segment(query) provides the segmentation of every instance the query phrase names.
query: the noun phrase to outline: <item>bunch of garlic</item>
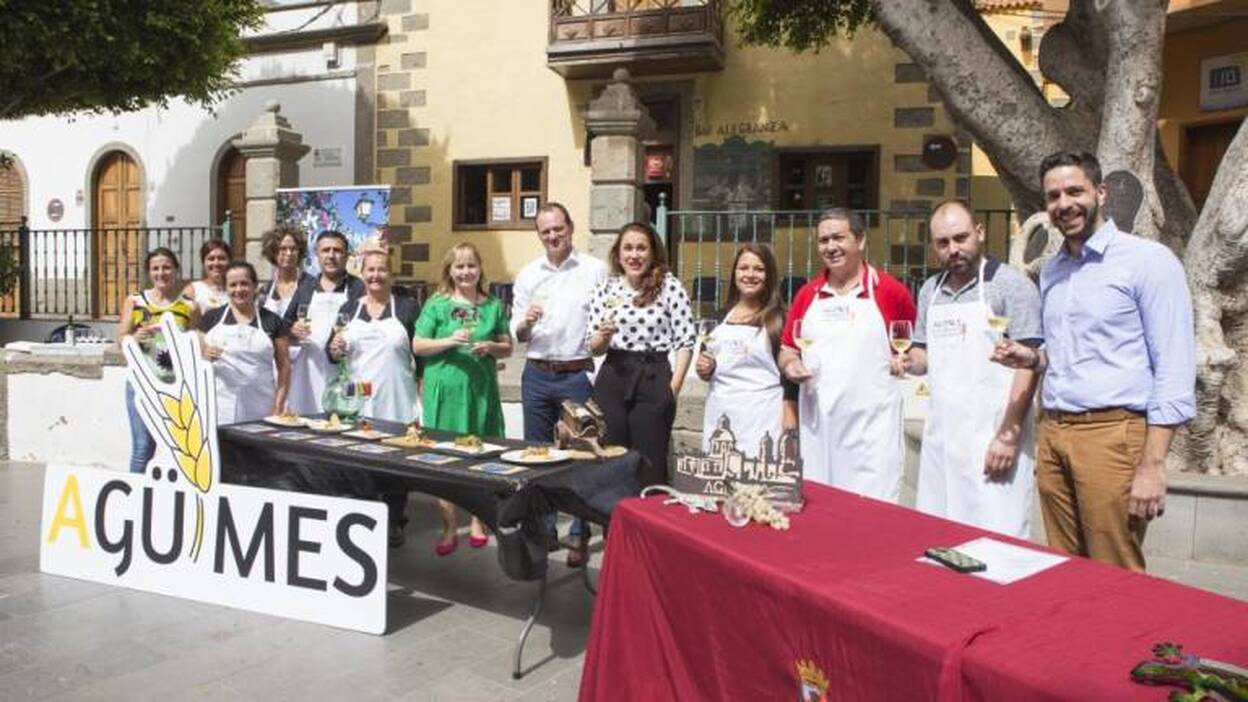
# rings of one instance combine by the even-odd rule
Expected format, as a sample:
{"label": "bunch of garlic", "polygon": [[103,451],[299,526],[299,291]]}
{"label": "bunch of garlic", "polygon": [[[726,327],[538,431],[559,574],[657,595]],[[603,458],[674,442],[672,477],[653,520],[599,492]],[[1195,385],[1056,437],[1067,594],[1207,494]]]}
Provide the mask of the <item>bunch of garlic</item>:
{"label": "bunch of garlic", "polygon": [[790,525],[788,516],[780,511],[767,499],[766,488],[760,485],[735,485],[730,498],[725,506],[725,512],[733,512],[746,516],[750,520],[770,526],[774,529],[787,530]]}

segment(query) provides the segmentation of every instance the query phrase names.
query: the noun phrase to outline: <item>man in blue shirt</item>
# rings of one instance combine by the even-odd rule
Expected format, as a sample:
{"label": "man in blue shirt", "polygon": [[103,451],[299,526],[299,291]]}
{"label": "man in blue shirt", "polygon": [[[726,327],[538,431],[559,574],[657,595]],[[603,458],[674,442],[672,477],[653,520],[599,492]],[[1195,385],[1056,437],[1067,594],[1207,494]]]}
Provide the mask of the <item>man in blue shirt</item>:
{"label": "man in blue shirt", "polygon": [[1049,544],[1059,549],[1139,571],[1144,570],[1142,543],[1147,523],[1164,512],[1166,485],[1164,462],[1175,428],[1195,416],[1195,347],[1192,305],[1185,274],[1177,258],[1165,246],[1119,230],[1102,212],[1106,197],[1099,164],[1092,154],[1059,152],[1041,162],[1044,198],[1052,223],[1063,233],[1064,245],[1040,272],[1045,348],[1040,351],[1006,340],[994,349],[993,359],[1007,366],[1045,371],[1037,452],[1037,480]]}

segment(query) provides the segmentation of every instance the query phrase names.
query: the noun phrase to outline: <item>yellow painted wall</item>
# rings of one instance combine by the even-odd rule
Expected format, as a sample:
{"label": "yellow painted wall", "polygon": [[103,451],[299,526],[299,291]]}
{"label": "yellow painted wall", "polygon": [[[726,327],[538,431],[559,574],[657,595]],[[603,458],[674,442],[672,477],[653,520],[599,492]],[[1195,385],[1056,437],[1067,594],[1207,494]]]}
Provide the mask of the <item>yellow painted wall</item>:
{"label": "yellow painted wall", "polygon": [[[567,81],[547,67],[548,5],[542,2],[485,2],[481,0],[423,0],[411,3],[413,12],[428,13],[428,29],[403,31],[401,15],[388,16],[391,36],[376,47],[378,76],[399,69],[403,52],[426,51],[427,67],[413,72],[413,88],[426,90],[426,105],[409,109],[413,126],[430,130],[431,144],[413,149],[412,165],[431,168],[431,183],[414,187],[413,204],[432,206],[431,223],[406,223],[403,204],[392,207],[392,224],[411,224],[415,242],[430,243],[430,261],[413,266],[415,279],[435,280],[442,255],[451,244],[466,239],[482,248],[491,280],[508,280],[542,251],[533,231],[452,230],[452,162],[456,160],[547,157],[547,198],[564,202],[580,225],[577,246],[586,247],[590,181],[589,168],[583,165],[584,130],[580,114],[603,81]],[[726,66],[721,72],[644,78],[638,81],[692,84],[692,118],[697,125],[713,131],[693,140],[694,147],[724,138],[713,133],[715,125],[783,119],[789,130],[748,137],[774,142],[775,147],[879,146],[879,206],[887,209],[894,200],[935,202],[956,194],[957,167],[918,173],[894,173],[894,156],[920,154],[924,135],[953,135],[954,129],[939,102],[927,102],[927,83],[894,83],[894,65],[910,61],[879,32],[862,31],[852,40],[835,41],[818,54],[742,46],[730,26],[725,33]],[[933,107],[936,121],[928,128],[893,128],[896,107]],[[919,196],[915,191],[918,179],[944,178],[944,196]],[[380,92],[378,110],[398,109],[397,93]],[[395,183],[396,168],[377,168],[378,183]]]}
{"label": "yellow painted wall", "polygon": [[[405,35],[407,41],[377,47],[379,75],[385,66],[399,67],[402,52],[426,51],[428,66],[414,73],[413,88],[426,90],[426,106],[410,109],[414,126],[431,129],[431,145],[416,149],[412,164],[431,167],[431,183],[415,187],[415,204],[432,205],[432,223],[412,225],[418,242],[430,242],[430,262],[415,266],[415,279],[436,280],[445,250],[458,241],[469,241],[481,248],[490,280],[511,280],[522,266],[543,252],[534,230],[452,230],[453,160],[529,157],[548,157],[547,198],[564,203],[580,227],[574,244],[584,249],[588,239],[589,169],[582,165],[583,125],[563,78],[546,68],[547,18],[545,2],[483,2],[479,0],[421,0],[413,9],[429,14],[429,29],[403,33],[399,16],[389,18],[391,33]],[[379,168],[380,183],[393,182],[396,168]],[[402,206],[395,206],[391,221],[402,221]]]}
{"label": "yellow painted wall", "polygon": [[1214,25],[1171,34],[1166,36],[1163,70],[1163,89],[1159,113],[1159,128],[1166,157],[1174,169],[1181,167],[1183,127],[1204,123],[1219,122],[1248,116],[1248,107],[1205,112],[1200,110],[1200,62],[1207,58],[1248,51],[1248,19],[1223,20]]}

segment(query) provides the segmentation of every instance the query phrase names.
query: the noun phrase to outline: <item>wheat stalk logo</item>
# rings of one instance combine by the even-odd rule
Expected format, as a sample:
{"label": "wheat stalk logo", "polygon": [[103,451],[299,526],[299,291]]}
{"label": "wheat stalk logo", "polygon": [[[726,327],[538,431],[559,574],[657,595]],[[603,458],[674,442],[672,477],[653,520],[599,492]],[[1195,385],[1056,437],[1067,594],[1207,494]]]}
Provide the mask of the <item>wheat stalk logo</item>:
{"label": "wheat stalk logo", "polygon": [[161,323],[174,373],[172,381],[161,380],[147,361],[138,343],[132,337],[125,340],[124,349],[128,362],[128,376],[135,389],[138,408],[150,433],[155,437],[186,480],[196,488],[196,525],[190,553],[191,560],[197,560],[202,549],[204,530],[204,497],[217,481],[219,469],[216,428],[216,399],[212,365],[205,362],[200,352],[198,335],[178,329],[171,314],[164,314]]}

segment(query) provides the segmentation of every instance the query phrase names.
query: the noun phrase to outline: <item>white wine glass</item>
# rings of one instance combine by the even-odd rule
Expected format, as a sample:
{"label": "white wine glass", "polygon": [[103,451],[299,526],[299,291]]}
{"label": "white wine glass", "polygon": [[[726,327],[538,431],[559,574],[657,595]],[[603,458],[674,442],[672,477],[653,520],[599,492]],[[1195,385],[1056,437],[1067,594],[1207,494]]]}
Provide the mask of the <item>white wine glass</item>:
{"label": "white wine glass", "polygon": [[531,296],[530,305],[541,308],[542,314],[533,326],[531,334],[539,334],[544,330],[546,317],[548,313],[547,306],[549,301],[549,297],[547,293],[543,291],[537,291]]}
{"label": "white wine glass", "polygon": [[1010,321],[1008,317],[995,315],[990,313],[987,319],[987,322],[990,328],[995,334],[998,340],[1002,339],[1006,337]]}
{"label": "white wine glass", "polygon": [[470,349],[472,344],[472,338],[476,331],[476,328],[479,322],[479,310],[474,306],[472,307],[464,307],[459,309],[459,316],[460,328],[466,331],[470,342],[468,346],[464,347],[464,351],[470,353]]}
{"label": "white wine glass", "polygon": [[714,338],[713,333],[717,326],[716,321],[711,319],[699,319],[696,324],[698,336],[697,340],[700,345],[701,353],[705,353],[713,358],[715,354]]}
{"label": "white wine glass", "polygon": [[[894,351],[900,355],[904,356],[912,346],[913,340],[913,322],[910,320],[895,320],[890,323],[889,330],[890,345]],[[901,377],[907,377],[904,371]]]}

